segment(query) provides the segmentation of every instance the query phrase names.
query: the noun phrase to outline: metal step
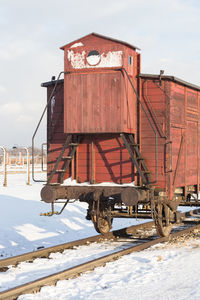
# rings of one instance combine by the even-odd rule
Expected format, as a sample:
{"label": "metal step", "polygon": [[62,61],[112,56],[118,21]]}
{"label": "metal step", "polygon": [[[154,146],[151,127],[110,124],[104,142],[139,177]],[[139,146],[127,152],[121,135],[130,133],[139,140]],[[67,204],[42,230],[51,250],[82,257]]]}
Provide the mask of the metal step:
{"label": "metal step", "polygon": [[70,143],[69,146],[77,147],[79,144],[77,143]]}
{"label": "metal step", "polygon": [[62,168],[63,168],[63,172],[60,172],[60,181],[58,181],[62,184],[64,180],[64,174],[67,170],[71,163],[75,153],[76,153],[77,148],[79,145],[82,138],[83,137],[79,136],[77,137],[77,141],[75,142],[70,141],[69,145],[68,146],[72,147],[69,153],[69,155],[65,156],[63,156],[63,158],[64,164]]}
{"label": "metal step", "polygon": [[129,153],[134,166],[135,166],[137,170],[136,174],[137,174],[140,176],[143,183],[143,184],[148,185],[151,181],[151,172],[149,171],[144,158],[142,156],[139,148],[135,141],[134,136],[130,134],[127,136],[124,134],[120,134],[121,138],[122,137],[124,144],[127,149]]}
{"label": "metal step", "polygon": [[[48,177],[47,184],[50,184],[53,177],[55,173],[59,173],[59,171],[58,169],[57,171],[57,169],[59,165],[60,161],[62,161],[62,158],[65,151],[68,147],[71,142],[72,138],[72,135],[68,135],[58,157],[53,169],[51,172],[50,176]],[[63,174],[63,169],[61,173],[60,171],[61,174]]]}
{"label": "metal step", "polygon": [[144,160],[144,158],[142,157],[136,157],[137,160]]}

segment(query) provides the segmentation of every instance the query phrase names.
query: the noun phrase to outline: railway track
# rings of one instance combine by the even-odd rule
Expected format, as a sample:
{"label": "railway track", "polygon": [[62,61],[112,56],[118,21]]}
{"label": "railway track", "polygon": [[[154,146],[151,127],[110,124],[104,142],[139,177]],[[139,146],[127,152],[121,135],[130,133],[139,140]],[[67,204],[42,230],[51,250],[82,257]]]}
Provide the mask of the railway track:
{"label": "railway track", "polygon": [[101,242],[105,240],[111,240],[118,239],[116,238],[123,236],[127,236],[130,232],[135,234],[138,230],[143,229],[141,230],[152,228],[155,222],[151,221],[149,222],[148,222],[132,226],[118,230],[112,231],[105,235],[97,235],[82,239],[50,247],[27,253],[21,255],[15,256],[0,260],[0,272],[3,272],[7,270],[9,266],[13,265],[15,266],[22,262],[27,261],[31,261],[37,258],[48,258],[51,253],[62,252],[65,250],[80,246],[85,245],[96,242]]}
{"label": "railway track", "polygon": [[[2,292],[0,292],[0,299],[5,300],[13,300],[22,294],[38,292],[43,286],[50,285],[55,285],[60,280],[67,279],[79,276],[82,273],[93,270],[97,267],[103,266],[107,263],[118,259],[122,256],[134,252],[141,251],[159,243],[165,242],[173,239],[179,236],[187,234],[191,232],[195,229],[200,229],[200,221],[195,221],[191,219],[191,217],[199,217],[200,209],[196,209],[182,214],[182,218],[188,218],[190,219],[185,220],[183,225],[176,226],[171,234],[169,238],[165,237],[160,238],[156,237],[155,232],[152,235],[152,230],[154,226],[154,222],[149,222],[111,232],[105,236],[99,235],[76,241],[48,248],[14,257],[8,258],[0,261],[0,265],[1,271],[6,271],[9,265],[16,265],[21,262],[28,260],[28,261],[43,257],[49,257],[50,253],[57,252],[72,248],[78,246],[85,245],[96,242],[101,242],[107,240],[118,240],[122,237],[124,242],[129,242],[129,246],[127,248],[101,257],[64,270],[38,279]],[[150,232],[145,235],[141,238],[141,232]],[[131,238],[134,245],[130,246]]]}

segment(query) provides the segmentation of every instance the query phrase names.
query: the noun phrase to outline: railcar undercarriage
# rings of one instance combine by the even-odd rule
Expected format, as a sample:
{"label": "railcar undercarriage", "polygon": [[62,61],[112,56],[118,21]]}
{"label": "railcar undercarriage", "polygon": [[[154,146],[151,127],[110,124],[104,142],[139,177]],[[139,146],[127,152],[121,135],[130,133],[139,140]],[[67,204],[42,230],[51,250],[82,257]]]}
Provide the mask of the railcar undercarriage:
{"label": "railcar undercarriage", "polygon": [[[154,218],[157,232],[160,236],[165,236],[169,235],[173,224],[179,220],[179,214],[176,210],[181,198],[179,197],[175,197],[174,201],[168,201],[164,192],[145,187],[119,186],[100,186],[94,185],[80,186],[82,185],[70,186],[56,184],[54,185],[47,185],[42,189],[41,194],[42,200],[52,204],[52,212],[47,215],[60,214],[68,202],[79,200],[79,201],[88,203],[88,208],[86,218],[87,219],[92,221],[97,232],[104,234],[108,233],[112,227],[113,218]],[[54,212],[54,203],[63,203],[63,207],[60,212]]]}

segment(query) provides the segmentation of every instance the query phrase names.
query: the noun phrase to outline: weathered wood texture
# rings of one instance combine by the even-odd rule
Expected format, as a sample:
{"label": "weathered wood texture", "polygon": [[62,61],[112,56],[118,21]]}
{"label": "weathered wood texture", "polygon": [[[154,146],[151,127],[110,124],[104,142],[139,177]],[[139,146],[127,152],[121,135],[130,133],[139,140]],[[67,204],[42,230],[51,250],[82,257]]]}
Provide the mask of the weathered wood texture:
{"label": "weathered wood texture", "polygon": [[[136,115],[136,98],[131,86],[126,77],[123,73],[122,68],[126,68],[131,79],[136,86],[136,76],[140,73],[138,61],[140,58],[135,50],[122,44],[91,35],[86,38],[81,39],[76,43],[64,46],[65,66],[65,70],[64,97],[64,133],[115,133],[119,132],[136,133],[137,116]],[[87,62],[88,54],[92,51],[97,51],[99,59],[96,64],[92,65]]]}
{"label": "weathered wood texture", "polygon": [[[140,149],[143,156],[144,157],[148,167],[152,174],[152,180],[157,181],[156,185],[160,187],[165,187],[165,176],[164,171],[165,167],[164,156],[164,149],[165,139],[163,133],[165,133],[166,109],[165,100],[165,96],[162,90],[160,90],[156,84],[151,80],[142,80],[141,85],[141,98],[146,112],[148,115],[149,121],[143,109],[140,106],[140,123],[139,127],[140,131]],[[157,164],[156,161],[156,134],[157,136]],[[156,176],[156,167],[157,169],[157,179]],[[153,131],[152,126],[154,129]]]}
{"label": "weathered wood texture", "polygon": [[[168,189],[170,189],[172,195],[175,188],[181,186],[185,187],[189,185],[199,185],[199,146],[200,142],[199,129],[199,92],[190,88],[186,87],[173,83],[171,83],[170,115],[171,116],[170,129],[170,137],[172,141],[172,169],[173,171],[170,175],[170,180]],[[181,143],[181,138],[182,140],[182,146]]]}
{"label": "weathered wood texture", "polygon": [[[142,100],[148,113],[150,119],[158,135],[158,159],[157,163],[158,175],[158,179],[156,185],[160,188],[164,188],[168,193],[170,200],[173,196],[174,192],[177,187],[184,187],[185,189],[190,185],[199,185],[199,145],[200,141],[199,130],[199,92],[189,87],[170,81],[164,81],[160,87],[158,80],[146,78],[142,80],[141,86]],[[155,179],[155,170],[156,166],[155,153],[155,134],[150,125],[144,112],[140,108],[140,137],[141,151],[146,160],[147,164]],[[166,140],[160,129],[160,127],[166,136]]]}
{"label": "weathered wood texture", "polygon": [[[47,172],[49,177],[51,172],[62,149],[62,147],[66,138],[66,134],[64,132],[64,113],[63,115],[64,107],[64,87],[63,83],[59,83],[57,87],[54,95],[48,108],[47,113]],[[47,87],[47,101],[51,94],[55,84],[55,82],[51,82],[53,83]],[[59,178],[60,174],[56,173],[53,178],[51,182],[59,182]],[[58,169],[62,169],[64,161],[59,163]],[[66,175],[66,177],[69,177],[69,170]],[[66,151],[66,156],[68,155],[69,151],[70,150]]]}
{"label": "weathered wood texture", "polygon": [[118,134],[105,134],[101,135],[86,136],[81,144],[78,149],[78,158],[76,162],[78,166],[78,171],[76,175],[78,182],[91,181],[92,164],[91,159],[91,143],[93,140],[93,153],[95,164],[94,168],[93,166],[94,181],[99,183],[101,182],[128,183],[134,181],[133,167],[128,153],[121,139]]}
{"label": "weathered wood texture", "polygon": [[[94,181],[99,183],[102,182],[110,182],[121,183],[132,182],[134,179],[133,167],[128,153],[121,139],[118,134],[96,134],[92,135],[86,135],[81,142],[74,159],[74,162],[67,171],[65,175],[65,179],[71,176],[79,182],[91,181],[92,167],[91,143],[94,142],[93,151],[94,160],[93,171]],[[63,126],[63,109],[64,101],[63,84],[60,84],[57,89],[51,104],[48,110],[47,126],[48,146],[48,157],[47,161],[48,171],[48,176],[51,172],[62,149],[65,140],[68,135],[64,133]],[[60,174],[56,173],[51,181],[55,183],[59,181]],[[48,86],[47,91],[48,98],[50,95],[54,85],[54,84],[52,81],[52,85]],[[62,169],[64,161],[61,161],[58,167],[58,171]],[[71,150],[69,149],[65,151],[64,156],[68,156]],[[69,118],[75,120],[76,120],[76,116]]]}
{"label": "weathered wood texture", "polygon": [[[176,187],[185,187],[188,185],[197,185],[199,181],[199,132],[199,105],[200,97],[197,91],[191,89],[168,81],[163,81],[161,88],[158,83],[151,80],[141,81],[141,98],[150,119],[157,133],[158,139],[158,153],[157,160],[158,180],[156,184],[158,187],[166,189],[169,195],[172,195]],[[91,181],[92,168],[91,155],[91,143],[94,142],[93,167],[93,178],[94,182],[106,182],[127,183],[132,182],[135,178],[134,169],[128,153],[124,146],[118,133],[109,134],[106,133],[102,134],[94,134],[86,135],[78,149],[73,166],[68,169],[65,178],[71,176],[80,182]],[[50,106],[48,110],[48,173],[50,173],[62,148],[66,135],[63,128],[63,107],[64,101],[63,84],[59,84],[54,99],[55,103]],[[156,161],[155,158],[155,134],[151,127],[147,118],[142,109],[140,109],[140,146],[142,154],[155,180]],[[53,183],[58,180],[60,174],[54,174]],[[50,95],[53,85],[48,87],[48,95]],[[172,142],[172,148],[170,144],[164,144],[170,141]],[[58,168],[62,169],[63,161]],[[69,149],[64,155],[69,155]],[[167,139],[163,138],[166,134]]]}

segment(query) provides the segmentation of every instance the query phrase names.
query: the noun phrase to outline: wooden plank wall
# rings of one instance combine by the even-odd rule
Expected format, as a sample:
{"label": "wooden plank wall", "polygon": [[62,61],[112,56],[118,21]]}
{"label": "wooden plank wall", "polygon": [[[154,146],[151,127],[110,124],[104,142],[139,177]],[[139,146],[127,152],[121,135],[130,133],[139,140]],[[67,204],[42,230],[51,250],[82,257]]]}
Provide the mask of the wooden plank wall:
{"label": "wooden plank wall", "polygon": [[92,73],[81,74],[77,73],[73,73],[66,76],[65,85],[66,97],[65,95],[64,114],[64,133],[91,133],[122,132],[125,121],[127,124],[127,115],[124,121],[123,103],[125,96],[125,92],[124,81],[120,71],[116,72]]}
{"label": "wooden plank wall", "polygon": [[[51,103],[48,108],[47,115],[47,139],[48,143],[47,158],[47,172],[49,176],[59,155],[61,150],[62,150],[63,144],[67,136],[64,132],[63,128],[64,126],[64,116],[63,112],[64,102],[64,87],[63,83],[59,83],[57,88],[54,99],[52,99]],[[54,85],[47,86],[47,101],[50,96],[53,89]],[[58,173],[53,176],[52,183],[59,182],[59,175]],[[70,167],[65,177],[69,177],[71,173]],[[58,169],[62,169],[63,161],[59,163]],[[68,149],[65,153],[66,157],[69,153]]]}
{"label": "wooden plank wall", "polygon": [[[199,125],[200,109],[200,96],[199,92],[172,82],[163,81],[163,85],[159,89],[158,84],[149,79],[147,82],[147,95],[153,109],[163,130],[172,142],[172,166],[171,165],[171,153],[170,146],[164,147],[165,140],[162,135],[158,133],[158,179],[157,186],[171,190],[171,195],[176,187],[199,184],[200,130]],[[128,183],[134,181],[134,170],[127,151],[124,146],[118,134],[104,134],[86,135],[76,154],[73,168],[70,167],[64,178],[71,176],[80,182],[91,181],[91,143],[94,142],[94,181],[98,183],[103,182]],[[64,142],[67,136],[64,132],[63,105],[64,99],[63,84],[60,84],[57,90],[53,112],[50,106],[48,110],[48,136],[49,140],[48,149],[48,173],[50,173],[62,148]],[[155,135],[142,109],[140,112],[140,137],[141,151],[149,168],[153,175],[153,181],[155,178]],[[143,97],[142,100],[148,112],[149,116],[151,116],[147,99],[143,79],[141,87]],[[184,134],[184,145],[178,162],[180,150],[181,141]],[[54,124],[59,115],[58,121],[52,132],[52,124]],[[50,94],[53,86],[48,86],[48,97]],[[58,174],[53,177],[53,182],[57,182],[58,178]],[[155,128],[156,126],[156,121],[151,117]],[[169,173],[164,171],[169,171],[171,167],[173,172]],[[62,168],[62,161],[59,168]],[[166,156],[164,151],[167,150]],[[69,151],[66,151],[67,156]],[[166,165],[165,158],[168,164]]]}
{"label": "wooden plank wall", "polygon": [[77,158],[78,171],[76,175],[78,182],[91,181],[91,143],[93,140],[94,148],[94,181],[97,183],[103,182],[126,183],[131,183],[134,179],[133,168],[128,151],[126,149],[121,139],[118,134],[106,134],[100,135],[86,136],[81,144],[78,149],[78,160]]}
{"label": "wooden plank wall", "polygon": [[[175,83],[171,83],[171,99],[170,103],[171,119],[170,127],[171,127],[170,133],[173,144],[173,171],[171,177],[172,186],[175,180],[173,190],[177,187],[181,186],[185,187],[189,185],[197,185],[199,182],[199,145],[200,141],[199,134],[199,92],[192,89],[188,87],[185,87]],[[180,153],[181,137],[184,137],[184,142],[183,149]],[[179,164],[177,165],[179,152],[180,154],[180,160]],[[175,173],[176,172],[176,178],[174,181]]]}
{"label": "wooden plank wall", "polygon": [[[157,149],[158,153],[157,159],[158,179],[156,185],[162,188],[166,187],[165,186],[165,173],[164,150],[165,138],[163,138],[162,132],[158,129],[160,124],[161,128],[165,133],[166,125],[166,106],[165,95],[162,89],[158,89],[158,80],[155,84],[151,79],[146,81],[142,78],[141,87],[142,102],[154,127],[156,130],[158,138],[158,145]],[[155,151],[156,147],[155,142],[155,134],[144,112],[140,106],[140,125],[139,129],[140,133],[140,142],[141,152],[146,162],[149,169],[152,174],[152,180],[155,181],[156,177],[156,166]],[[155,119],[152,109],[157,117]],[[164,88],[164,85],[161,87]]]}
{"label": "wooden plank wall", "polygon": [[[98,183],[103,182],[125,183],[129,183],[134,180],[133,167],[128,153],[121,139],[118,134],[96,134],[94,135],[85,135],[78,148],[74,160],[73,166],[70,166],[64,177],[66,179],[71,176],[79,182],[86,182],[91,181],[91,144],[93,141],[94,155],[94,181]],[[52,114],[51,105],[48,110],[47,126],[48,130],[47,133],[49,138],[48,151],[48,176],[53,169],[55,163],[62,149],[63,144],[67,136],[64,132],[63,127],[63,104],[64,100],[63,87],[61,83],[55,95],[55,104]],[[59,174],[55,174],[51,182],[59,182]],[[52,126],[59,115],[59,120],[52,133]],[[51,93],[53,86],[48,86],[48,98]],[[63,162],[60,162],[58,169],[62,169]],[[66,157],[68,155],[70,150],[66,150],[65,155]]]}

